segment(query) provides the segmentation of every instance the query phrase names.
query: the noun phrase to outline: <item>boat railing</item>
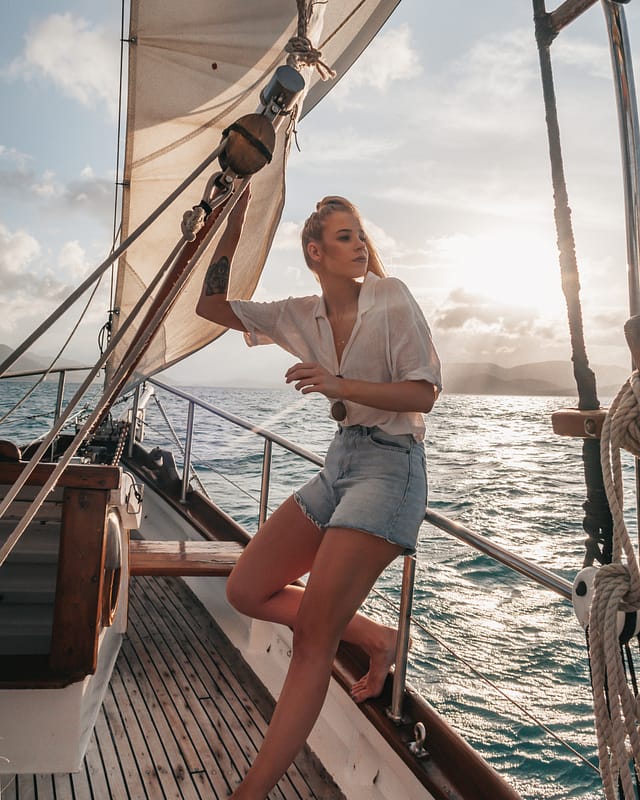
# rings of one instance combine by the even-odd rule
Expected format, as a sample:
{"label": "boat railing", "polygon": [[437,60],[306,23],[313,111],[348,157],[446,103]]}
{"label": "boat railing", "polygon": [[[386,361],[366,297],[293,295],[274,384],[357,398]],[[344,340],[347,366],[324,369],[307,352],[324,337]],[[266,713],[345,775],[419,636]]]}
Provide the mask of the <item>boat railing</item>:
{"label": "boat railing", "polygon": [[[258,524],[263,524],[269,513],[269,492],[274,444],[310,463],[321,467],[325,460],[315,453],[266,428],[252,423],[202,400],[189,393],[155,379],[149,379],[145,382],[183,400],[188,404],[188,410],[184,446],[180,445],[183,458],[183,469],[180,498],[182,502],[186,502],[192,468],[192,448],[195,412],[196,407],[264,439],[260,484]],[[559,576],[502,547],[491,540],[431,509],[425,508],[425,521],[444,532],[453,536],[505,566],[566,599],[571,599],[571,584]],[[402,707],[406,681],[412,612],[413,593],[416,569],[416,558],[408,555],[404,559],[402,584],[399,609],[398,640],[391,704],[389,717],[398,723],[402,720]],[[86,371],[87,367],[66,367],[48,370],[48,374],[58,374],[58,381],[54,420],[59,418],[63,402],[67,372]],[[133,399],[132,420],[138,420],[143,383],[136,387]],[[1,377],[17,379],[42,375],[42,370],[8,373]],[[141,429],[138,424],[132,424],[130,428],[129,451],[130,456],[138,433]],[[177,436],[172,428],[176,441]]]}
{"label": "boat railing", "polygon": [[[76,372],[88,372],[92,367],[80,366],[75,367],[66,367],[54,368],[46,370],[46,375],[58,375],[57,393],[54,411],[54,422],[58,419],[61,413],[65,389],[67,373]],[[2,380],[19,379],[45,375],[45,371],[41,369],[36,370],[18,371],[4,374],[0,376]]]}
{"label": "boat railing", "polygon": [[[322,466],[324,461],[320,456],[259,425],[254,424],[202,400],[182,390],[150,378],[147,383],[188,402],[188,409],[183,456],[183,470],[181,498],[185,503],[192,466],[191,462],[194,418],[196,407],[219,417],[264,439],[259,500],[259,525],[265,521],[268,510],[273,444],[317,466]],[[567,599],[571,599],[571,584],[559,576],[512,552],[481,535],[433,510],[425,508],[425,521],[446,533],[454,536],[463,542],[525,577]],[[399,613],[398,644],[392,692],[392,703],[388,713],[391,719],[398,723],[402,720],[403,697],[405,692],[416,565],[415,557],[405,555]],[[142,388],[138,385],[134,402],[134,419],[136,415],[137,399]],[[130,449],[134,440],[130,437]]]}

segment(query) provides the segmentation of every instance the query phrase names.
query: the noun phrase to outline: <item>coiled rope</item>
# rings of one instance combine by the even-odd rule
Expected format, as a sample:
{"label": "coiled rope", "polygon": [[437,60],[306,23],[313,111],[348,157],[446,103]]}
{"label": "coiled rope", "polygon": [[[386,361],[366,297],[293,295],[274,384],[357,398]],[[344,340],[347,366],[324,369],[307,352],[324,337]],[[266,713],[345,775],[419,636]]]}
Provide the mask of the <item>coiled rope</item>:
{"label": "coiled rope", "polygon": [[636,370],[621,388],[606,416],[601,436],[601,459],[605,488],[613,519],[613,562],[598,569],[595,579],[589,624],[589,641],[598,753],[605,797],[609,800],[616,800],[618,781],[627,799],[636,798],[631,767],[632,761],[636,775],[640,770],[640,738],[638,731],[640,712],[638,698],[630,689],[626,678],[619,639],[618,612],[640,610],[640,568],[624,519],[623,482],[620,450],[624,449],[636,456],[640,456],[640,373]]}

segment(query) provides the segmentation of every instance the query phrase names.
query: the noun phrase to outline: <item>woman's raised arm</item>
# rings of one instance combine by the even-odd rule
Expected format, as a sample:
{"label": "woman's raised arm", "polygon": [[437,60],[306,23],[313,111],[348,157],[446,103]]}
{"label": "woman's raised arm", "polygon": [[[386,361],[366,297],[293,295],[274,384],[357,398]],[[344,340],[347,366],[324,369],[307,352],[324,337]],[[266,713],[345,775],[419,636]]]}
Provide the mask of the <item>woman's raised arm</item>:
{"label": "woman's raised arm", "polygon": [[243,324],[233,311],[227,297],[231,264],[242,230],[247,208],[250,198],[250,191],[248,187],[240,197],[229,215],[225,229],[219,242],[206,273],[196,311],[199,316],[226,327],[242,331],[246,330]]}

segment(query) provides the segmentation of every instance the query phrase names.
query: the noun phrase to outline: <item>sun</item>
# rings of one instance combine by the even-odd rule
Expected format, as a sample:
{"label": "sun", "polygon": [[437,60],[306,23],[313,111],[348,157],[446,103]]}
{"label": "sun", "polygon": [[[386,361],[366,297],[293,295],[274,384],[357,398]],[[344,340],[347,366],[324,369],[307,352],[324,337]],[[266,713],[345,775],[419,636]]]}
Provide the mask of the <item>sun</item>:
{"label": "sun", "polygon": [[489,298],[496,306],[519,307],[530,309],[543,318],[558,318],[565,314],[557,251],[553,238],[550,242],[548,234],[539,233],[533,229],[518,229],[512,227],[508,230],[483,231],[476,234],[458,234],[438,240],[434,246],[435,260],[440,262],[448,284],[453,288],[463,289],[466,293]]}

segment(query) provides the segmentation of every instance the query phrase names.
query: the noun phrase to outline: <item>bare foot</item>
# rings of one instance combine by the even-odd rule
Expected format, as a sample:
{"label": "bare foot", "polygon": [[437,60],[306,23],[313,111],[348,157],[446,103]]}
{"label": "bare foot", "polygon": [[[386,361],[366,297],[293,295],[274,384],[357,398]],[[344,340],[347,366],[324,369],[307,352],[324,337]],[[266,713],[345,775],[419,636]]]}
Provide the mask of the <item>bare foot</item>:
{"label": "bare foot", "polygon": [[368,672],[351,687],[351,696],[355,702],[360,703],[370,698],[379,696],[383,689],[390,668],[394,664],[397,638],[397,631],[392,628],[384,628],[380,641],[368,654],[370,659]]}

